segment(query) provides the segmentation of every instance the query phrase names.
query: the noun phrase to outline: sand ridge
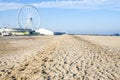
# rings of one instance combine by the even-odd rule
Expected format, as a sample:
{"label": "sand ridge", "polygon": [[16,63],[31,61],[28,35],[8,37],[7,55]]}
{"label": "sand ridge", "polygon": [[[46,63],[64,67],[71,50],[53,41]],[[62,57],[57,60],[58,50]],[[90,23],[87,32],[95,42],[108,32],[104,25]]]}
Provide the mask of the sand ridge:
{"label": "sand ridge", "polygon": [[[49,36],[43,37],[47,40],[45,42],[43,38],[43,40],[43,41],[36,39],[34,46],[29,48],[24,51],[24,54],[18,53],[14,59],[10,58],[9,57],[5,59],[6,56],[2,56],[0,59],[1,64],[0,65],[0,79],[3,80],[119,80],[120,78],[120,55],[118,50],[104,47],[104,46],[99,45],[86,40],[78,36],[64,35],[62,36],[58,36],[52,37],[46,38],[47,37]],[[43,45],[38,45],[39,43],[43,43]],[[10,63],[10,61],[11,60],[14,62]],[[30,42],[32,43],[31,46],[33,44],[31,40]]]}

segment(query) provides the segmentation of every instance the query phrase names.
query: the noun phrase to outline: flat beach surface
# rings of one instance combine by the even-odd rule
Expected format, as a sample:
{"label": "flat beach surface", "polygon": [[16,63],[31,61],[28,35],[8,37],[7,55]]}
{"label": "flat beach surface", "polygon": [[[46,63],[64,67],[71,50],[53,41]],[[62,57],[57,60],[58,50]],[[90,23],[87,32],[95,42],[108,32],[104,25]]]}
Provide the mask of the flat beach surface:
{"label": "flat beach surface", "polygon": [[114,36],[99,36],[79,35],[62,35],[60,36],[14,36],[0,37],[0,80],[120,80],[120,37]]}

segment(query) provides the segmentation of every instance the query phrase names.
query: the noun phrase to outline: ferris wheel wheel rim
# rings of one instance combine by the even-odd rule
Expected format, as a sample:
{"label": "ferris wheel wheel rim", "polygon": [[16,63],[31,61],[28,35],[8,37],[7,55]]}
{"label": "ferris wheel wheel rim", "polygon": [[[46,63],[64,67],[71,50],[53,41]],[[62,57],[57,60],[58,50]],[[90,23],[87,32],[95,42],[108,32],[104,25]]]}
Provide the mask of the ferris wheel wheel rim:
{"label": "ferris wheel wheel rim", "polygon": [[20,22],[19,17],[22,10],[23,9],[26,7],[30,7],[36,10],[37,13],[39,17],[38,16],[39,20],[37,28],[38,27],[39,29],[40,25],[40,14],[38,10],[35,6],[31,5],[25,5],[21,8],[20,9],[17,14],[17,19],[18,25],[20,28],[24,28],[23,27]]}

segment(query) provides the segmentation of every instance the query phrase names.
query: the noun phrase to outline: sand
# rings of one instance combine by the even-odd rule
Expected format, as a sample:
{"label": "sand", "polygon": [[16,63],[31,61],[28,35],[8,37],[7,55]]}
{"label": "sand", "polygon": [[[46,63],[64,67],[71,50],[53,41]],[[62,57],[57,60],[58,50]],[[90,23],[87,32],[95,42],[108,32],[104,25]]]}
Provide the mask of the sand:
{"label": "sand", "polygon": [[73,35],[64,35],[60,36],[22,36],[4,37],[0,38],[0,80],[120,80],[120,37],[106,36],[93,36]]}
{"label": "sand", "polygon": [[112,48],[120,48],[120,36],[96,36],[82,35],[77,35],[80,37],[93,43],[104,46]]}

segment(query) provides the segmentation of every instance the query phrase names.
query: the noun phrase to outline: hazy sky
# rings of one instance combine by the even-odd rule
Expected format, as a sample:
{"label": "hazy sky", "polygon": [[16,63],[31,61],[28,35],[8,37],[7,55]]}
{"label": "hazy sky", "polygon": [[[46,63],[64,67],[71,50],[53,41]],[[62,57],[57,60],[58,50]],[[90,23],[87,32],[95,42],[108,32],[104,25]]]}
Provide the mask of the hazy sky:
{"label": "hazy sky", "polygon": [[35,6],[39,11],[41,19],[41,25],[40,27],[49,29],[55,31],[63,31],[69,33],[104,33],[102,34],[110,33],[108,34],[115,33],[120,33],[120,0],[0,0],[0,26],[2,26],[6,24],[10,24],[10,25],[15,27],[19,27],[17,23],[17,14],[20,8],[25,5],[28,4]]}

